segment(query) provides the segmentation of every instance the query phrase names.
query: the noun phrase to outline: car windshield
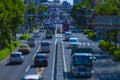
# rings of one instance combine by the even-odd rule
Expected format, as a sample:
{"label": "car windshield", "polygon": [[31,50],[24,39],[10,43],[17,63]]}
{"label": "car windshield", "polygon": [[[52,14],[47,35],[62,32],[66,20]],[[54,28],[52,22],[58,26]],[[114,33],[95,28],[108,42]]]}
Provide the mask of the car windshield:
{"label": "car windshield", "polygon": [[20,46],[20,48],[27,48],[27,46]]}
{"label": "car windshield", "polygon": [[64,34],[67,35],[72,35],[70,33],[66,33],[68,34]]}
{"label": "car windshield", "polygon": [[49,46],[49,43],[41,43],[41,46]]}
{"label": "car windshield", "polygon": [[39,59],[44,59],[45,57],[46,56],[38,55],[35,57]]}
{"label": "car windshield", "polygon": [[73,65],[77,66],[78,65],[91,65],[92,63],[92,58],[89,56],[74,56],[73,59]]}
{"label": "car windshield", "polygon": [[14,57],[20,57],[20,54],[12,54],[9,56]]}
{"label": "car windshield", "polygon": [[75,39],[71,39],[70,42],[77,42],[77,40]]}

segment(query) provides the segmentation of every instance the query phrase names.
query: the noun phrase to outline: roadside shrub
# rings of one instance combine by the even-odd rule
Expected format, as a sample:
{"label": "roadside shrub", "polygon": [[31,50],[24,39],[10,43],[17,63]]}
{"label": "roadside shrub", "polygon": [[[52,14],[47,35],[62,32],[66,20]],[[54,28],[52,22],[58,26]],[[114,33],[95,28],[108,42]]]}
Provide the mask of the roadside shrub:
{"label": "roadside shrub", "polygon": [[88,38],[93,39],[97,38],[96,37],[96,33],[94,32],[89,32],[88,34]]}
{"label": "roadside shrub", "polygon": [[114,45],[113,47],[110,47],[109,50],[110,54],[114,54],[115,49]]}
{"label": "roadside shrub", "polygon": [[4,49],[0,51],[0,60],[4,59],[10,52],[9,48],[4,48]]}
{"label": "roadside shrub", "polygon": [[11,50],[9,51],[12,52],[15,48],[16,47],[12,44],[11,44],[7,47]]}
{"label": "roadside shrub", "polygon": [[19,44],[19,41],[15,41],[10,44],[13,44],[16,48]]}
{"label": "roadside shrub", "polygon": [[22,34],[20,37],[21,40],[26,40],[24,39],[28,40],[29,36],[29,34]]}
{"label": "roadside shrub", "polygon": [[84,29],[84,34],[87,34],[91,32],[90,30],[86,29]]}
{"label": "roadside shrub", "polygon": [[29,33],[33,33],[33,30],[31,29],[30,28]]}
{"label": "roadside shrub", "polygon": [[100,40],[99,42],[99,46],[100,46],[102,50],[109,50],[109,43],[103,40]]}
{"label": "roadside shrub", "polygon": [[23,35],[21,35],[20,38],[20,40],[25,40],[27,38]]}
{"label": "roadside shrub", "polygon": [[114,55],[113,53],[114,59],[115,61],[119,61],[120,59],[120,50],[118,50],[114,51]]}

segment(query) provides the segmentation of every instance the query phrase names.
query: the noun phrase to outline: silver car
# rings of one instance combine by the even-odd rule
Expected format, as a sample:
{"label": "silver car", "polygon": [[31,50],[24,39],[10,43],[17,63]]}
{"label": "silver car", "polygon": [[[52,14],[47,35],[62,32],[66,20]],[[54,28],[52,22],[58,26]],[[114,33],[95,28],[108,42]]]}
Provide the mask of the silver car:
{"label": "silver car", "polygon": [[41,52],[45,52],[49,53],[50,51],[50,41],[44,40],[42,40],[41,45]]}
{"label": "silver car", "polygon": [[24,60],[24,58],[21,52],[14,52],[10,54],[9,62],[12,63],[21,63],[22,64]]}

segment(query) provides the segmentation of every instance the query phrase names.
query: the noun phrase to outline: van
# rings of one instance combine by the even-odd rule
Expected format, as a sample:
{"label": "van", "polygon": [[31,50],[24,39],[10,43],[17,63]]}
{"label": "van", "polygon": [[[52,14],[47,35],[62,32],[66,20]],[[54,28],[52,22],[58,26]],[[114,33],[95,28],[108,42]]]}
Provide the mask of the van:
{"label": "van", "polygon": [[41,52],[44,52],[49,53],[50,51],[50,42],[46,40],[42,40],[41,43]]}
{"label": "van", "polygon": [[65,32],[65,40],[68,41],[70,41],[68,40],[72,37],[72,33],[70,32]]}
{"label": "van", "polygon": [[78,47],[78,38],[72,38],[74,37],[70,38],[69,43],[70,41],[70,47],[73,48]]}

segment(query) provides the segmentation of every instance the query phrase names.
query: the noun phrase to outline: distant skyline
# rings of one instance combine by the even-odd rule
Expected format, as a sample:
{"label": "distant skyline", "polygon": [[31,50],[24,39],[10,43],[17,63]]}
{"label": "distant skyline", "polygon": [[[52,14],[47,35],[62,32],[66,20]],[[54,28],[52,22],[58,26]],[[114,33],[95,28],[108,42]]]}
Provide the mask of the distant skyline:
{"label": "distant skyline", "polygon": [[[66,1],[70,3],[71,4],[73,4],[73,0],[60,0],[60,2]],[[54,1],[52,0],[47,0],[50,1]]]}

